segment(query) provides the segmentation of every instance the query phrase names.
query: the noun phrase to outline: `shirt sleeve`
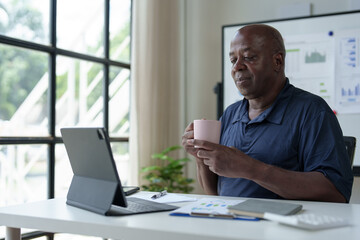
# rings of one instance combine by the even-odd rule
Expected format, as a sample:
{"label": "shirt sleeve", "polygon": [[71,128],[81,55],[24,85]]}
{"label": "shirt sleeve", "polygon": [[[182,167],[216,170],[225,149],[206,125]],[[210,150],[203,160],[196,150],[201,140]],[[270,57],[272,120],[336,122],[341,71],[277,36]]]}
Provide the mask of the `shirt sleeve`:
{"label": "shirt sleeve", "polygon": [[347,154],[342,132],[336,117],[331,111],[323,110],[312,114],[310,114],[306,117],[301,130],[301,135],[299,145],[299,159],[301,162],[305,172],[316,171],[323,173],[335,186],[338,190],[345,198],[349,202],[351,194],[353,181],[353,176],[349,158]]}

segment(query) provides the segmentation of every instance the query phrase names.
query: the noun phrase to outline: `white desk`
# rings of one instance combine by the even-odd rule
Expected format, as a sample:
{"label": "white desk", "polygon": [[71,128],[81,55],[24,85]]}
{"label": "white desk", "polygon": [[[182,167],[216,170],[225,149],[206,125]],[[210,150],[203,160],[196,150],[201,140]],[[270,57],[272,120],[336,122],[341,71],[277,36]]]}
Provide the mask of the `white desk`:
{"label": "white desk", "polygon": [[[347,239],[360,239],[360,204],[343,204],[293,201],[303,204],[304,210],[319,214],[325,214],[347,218],[352,222],[352,226],[334,229],[315,231],[308,231],[294,228],[263,220],[255,222],[201,218],[169,216],[167,212],[134,215],[119,217],[107,217],[66,205],[64,199],[53,199],[37,202],[0,208],[0,225],[7,226],[7,240],[20,239],[20,228],[35,229],[48,232],[58,232],[102,237],[107,238],[127,240],[135,239],[146,240],[170,239],[175,240],[194,239],[198,240],[225,239],[290,239],[294,240],[299,239]],[[200,195],[190,195],[197,197],[209,197]]]}

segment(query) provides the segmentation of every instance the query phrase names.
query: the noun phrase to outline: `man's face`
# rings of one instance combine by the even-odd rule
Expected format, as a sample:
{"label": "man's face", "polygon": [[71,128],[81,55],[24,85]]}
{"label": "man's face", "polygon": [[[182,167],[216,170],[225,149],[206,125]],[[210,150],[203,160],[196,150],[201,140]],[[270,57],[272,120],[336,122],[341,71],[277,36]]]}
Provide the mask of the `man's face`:
{"label": "man's face", "polygon": [[273,88],[271,88],[275,80],[273,65],[273,50],[270,43],[265,38],[246,30],[242,31],[242,28],[235,36],[231,43],[229,56],[232,64],[231,74],[239,91],[245,98],[250,100],[256,98],[260,98],[266,95]]}

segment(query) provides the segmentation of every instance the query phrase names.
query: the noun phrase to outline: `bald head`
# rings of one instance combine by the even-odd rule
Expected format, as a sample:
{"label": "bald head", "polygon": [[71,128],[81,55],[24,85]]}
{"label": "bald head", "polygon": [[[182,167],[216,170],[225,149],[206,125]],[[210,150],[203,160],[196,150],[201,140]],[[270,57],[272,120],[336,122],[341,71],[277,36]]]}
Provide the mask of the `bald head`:
{"label": "bald head", "polygon": [[254,37],[260,41],[263,41],[263,44],[269,44],[269,46],[273,49],[273,53],[281,53],[285,59],[285,53],[286,53],[283,39],[279,31],[276,29],[268,25],[262,24],[255,24],[253,25],[248,25],[243,27],[238,30],[235,36],[239,34],[243,34]]}
{"label": "bald head", "polygon": [[284,60],[285,54],[285,49],[283,40],[280,33],[272,27],[265,25],[255,24],[257,25],[248,25],[238,30],[231,42],[230,47],[229,55],[232,66],[231,73],[236,85],[240,92],[246,99],[251,100],[262,101],[266,103],[273,101],[278,93],[280,92],[286,81],[285,72],[285,64]]}

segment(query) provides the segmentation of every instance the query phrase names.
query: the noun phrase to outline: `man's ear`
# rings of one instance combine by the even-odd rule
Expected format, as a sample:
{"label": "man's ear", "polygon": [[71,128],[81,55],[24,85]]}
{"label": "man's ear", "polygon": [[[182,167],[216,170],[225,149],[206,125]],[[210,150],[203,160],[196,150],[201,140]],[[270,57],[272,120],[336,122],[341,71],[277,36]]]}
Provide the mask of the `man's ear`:
{"label": "man's ear", "polygon": [[279,52],[273,55],[273,63],[274,69],[277,73],[278,72],[282,70],[284,66],[284,57],[282,53]]}

